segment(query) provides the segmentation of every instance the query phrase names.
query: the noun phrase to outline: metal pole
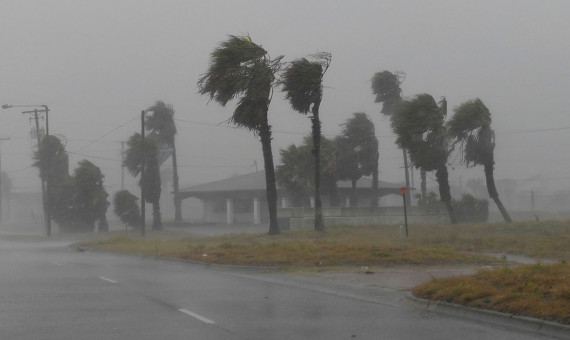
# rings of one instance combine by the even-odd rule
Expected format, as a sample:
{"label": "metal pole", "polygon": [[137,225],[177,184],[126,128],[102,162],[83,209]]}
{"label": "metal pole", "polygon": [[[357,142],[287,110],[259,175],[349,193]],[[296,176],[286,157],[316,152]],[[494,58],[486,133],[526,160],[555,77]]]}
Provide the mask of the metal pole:
{"label": "metal pole", "polygon": [[407,220],[406,197],[405,198],[406,194],[404,193],[402,193],[404,209],[405,223],[405,229],[406,237],[408,237],[408,224]]}
{"label": "metal pole", "polygon": [[45,150],[45,168],[46,172],[45,185],[46,196],[45,200],[46,210],[45,212],[46,216],[46,220],[47,236],[50,237],[51,235],[51,226],[50,199],[49,170],[49,114],[48,116],[49,110],[46,105],[40,105],[45,108],[46,132],[45,139],[46,143]]}
{"label": "metal pole", "polygon": [[[1,155],[1,148],[0,150],[0,225],[3,224],[4,217],[3,214],[3,210],[2,197],[4,193],[2,180],[2,176]],[[11,138],[0,138],[0,141],[8,140]]]}
{"label": "metal pole", "polygon": [[121,144],[121,190],[124,190],[124,141],[122,141]]}
{"label": "metal pole", "polygon": [[143,109],[141,112],[141,178],[140,182],[141,194],[141,236],[145,237],[145,201],[144,188],[145,166],[146,162],[145,137],[145,127],[144,118],[145,112]]}

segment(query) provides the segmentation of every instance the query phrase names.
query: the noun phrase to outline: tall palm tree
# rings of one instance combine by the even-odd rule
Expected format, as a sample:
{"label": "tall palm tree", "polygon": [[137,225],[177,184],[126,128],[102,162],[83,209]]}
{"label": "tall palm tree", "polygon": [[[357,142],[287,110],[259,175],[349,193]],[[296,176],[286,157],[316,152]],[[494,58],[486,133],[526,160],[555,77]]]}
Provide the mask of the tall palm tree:
{"label": "tall palm tree", "polygon": [[238,126],[247,128],[259,136],[262,146],[266,179],[266,192],[269,214],[269,234],[279,234],[279,228],[277,220],[277,194],[275,180],[275,173],[271,145],[271,127],[268,121],[268,111],[275,82],[275,74],[279,69],[282,56],[272,60],[265,49],[253,42],[249,36],[229,36],[228,40],[221,43],[210,55],[210,63],[207,71],[198,81],[199,94],[207,95],[224,107],[232,99],[240,97],[230,121]]}
{"label": "tall palm tree", "polygon": [[[405,79],[405,73],[399,72],[382,71],[374,74],[371,80],[371,86],[373,94],[376,95],[375,102],[383,104],[381,111],[381,113],[392,118],[392,116],[396,108],[402,101],[402,92],[401,85]],[[409,189],[410,185],[408,161],[408,153],[406,148],[402,148],[404,165],[406,187]],[[422,181],[422,197],[426,197],[425,185],[425,181]],[[411,199],[410,195],[406,195],[406,204],[411,206]],[[421,168],[422,175],[422,179],[426,178],[425,170]]]}
{"label": "tall palm tree", "polygon": [[[349,148],[349,152],[356,155],[356,160],[360,175],[372,176],[372,190],[371,207],[378,207],[378,169],[379,163],[378,144],[378,140],[375,134],[375,129],[374,124],[367,114],[361,112],[357,112],[342,125],[343,129],[341,133],[346,143]],[[356,181],[353,178],[353,193],[355,190]]]}
{"label": "tall palm tree", "polygon": [[283,73],[283,90],[286,94],[286,99],[290,102],[292,109],[302,114],[312,113],[311,120],[312,126],[313,152],[315,165],[314,170],[315,206],[315,214],[314,227],[315,231],[324,231],[324,225],[322,213],[322,206],[320,190],[320,153],[321,131],[321,124],[319,116],[319,110],[323,93],[323,78],[330,65],[331,59],[331,54],[325,52],[315,55],[317,61],[310,61],[305,58],[298,59],[290,63]]}
{"label": "tall palm tree", "polygon": [[454,114],[448,122],[449,132],[452,137],[455,138],[455,144],[460,142],[463,153],[463,158],[467,165],[483,165],[486,179],[487,189],[490,196],[496,204],[506,222],[513,222],[504,206],[499,198],[494,179],[494,159],[495,135],[491,125],[492,120],[490,111],[481,100],[478,98],[463,103],[458,107],[454,109]]}
{"label": "tall palm tree", "polygon": [[451,223],[457,222],[451,202],[451,198],[447,167],[446,163],[450,152],[447,131],[444,124],[447,110],[447,104],[444,97],[438,105],[430,94],[420,94],[410,100],[406,100],[398,104],[392,118],[392,128],[397,137],[396,142],[399,146],[408,150],[414,164],[427,171],[436,171],[436,177],[438,182],[441,201],[446,205]]}
{"label": "tall palm tree", "polygon": [[145,129],[150,133],[156,136],[158,140],[158,144],[161,148],[165,148],[171,150],[173,178],[174,208],[175,206],[175,221],[182,221],[181,208],[181,201],[179,197],[179,181],[177,165],[177,159],[175,141],[175,137],[177,130],[174,120],[174,114],[175,112],[172,106],[166,104],[162,101],[158,101],[146,110],[152,114],[146,115],[145,122]]}
{"label": "tall palm tree", "polygon": [[153,220],[152,229],[157,230],[162,229],[161,215],[160,210],[160,203],[161,183],[157,158],[157,149],[154,141],[148,138],[144,138],[144,144],[143,146],[141,134],[136,133],[127,140],[127,149],[125,153],[124,165],[133,176],[138,176],[144,165],[144,178],[140,178],[139,184],[142,188],[146,202],[151,203],[153,208]]}

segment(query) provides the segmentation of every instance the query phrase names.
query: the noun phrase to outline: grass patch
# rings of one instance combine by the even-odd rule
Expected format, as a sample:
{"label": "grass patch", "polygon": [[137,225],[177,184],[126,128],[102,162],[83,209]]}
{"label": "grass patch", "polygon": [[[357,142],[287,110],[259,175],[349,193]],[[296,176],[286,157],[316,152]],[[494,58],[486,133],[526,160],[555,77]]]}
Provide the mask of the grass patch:
{"label": "grass patch", "polygon": [[570,265],[563,263],[546,265],[538,263],[534,265],[523,265],[516,267],[501,267],[478,271],[475,275],[460,276],[442,279],[434,279],[418,286],[413,289],[413,294],[419,297],[432,300],[439,300],[463,305],[471,307],[488,309],[513,314],[540,318],[570,325]]}
{"label": "grass patch", "polygon": [[560,260],[570,259],[570,221],[513,222],[510,223],[443,225],[410,225],[410,238],[400,236],[398,226],[391,225],[337,226],[327,228],[327,233],[320,233],[309,230],[292,231],[273,236],[265,234],[235,234],[212,237],[185,237],[167,232],[152,232],[144,239],[136,235],[127,237],[122,235],[77,244],[81,246],[112,251],[204,261],[208,263],[271,266],[334,266],[343,265],[366,266],[413,264],[425,265],[486,263],[495,261],[478,254],[500,252]]}

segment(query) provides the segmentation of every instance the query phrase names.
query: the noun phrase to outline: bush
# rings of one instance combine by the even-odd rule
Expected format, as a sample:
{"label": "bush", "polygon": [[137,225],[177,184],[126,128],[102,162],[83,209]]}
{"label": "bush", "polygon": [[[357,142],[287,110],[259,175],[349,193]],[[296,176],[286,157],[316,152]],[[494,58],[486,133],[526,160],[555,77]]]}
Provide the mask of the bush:
{"label": "bush", "polygon": [[462,223],[473,222],[486,222],[489,216],[489,212],[488,201],[485,199],[478,199],[473,196],[469,194],[463,194],[462,199],[458,201],[453,199],[452,204],[454,208],[458,222]]}
{"label": "bush", "polygon": [[114,206],[114,212],[120,219],[124,223],[131,227],[138,228],[140,224],[140,211],[137,202],[138,198],[132,194],[127,190],[120,190],[115,193],[113,202]]}

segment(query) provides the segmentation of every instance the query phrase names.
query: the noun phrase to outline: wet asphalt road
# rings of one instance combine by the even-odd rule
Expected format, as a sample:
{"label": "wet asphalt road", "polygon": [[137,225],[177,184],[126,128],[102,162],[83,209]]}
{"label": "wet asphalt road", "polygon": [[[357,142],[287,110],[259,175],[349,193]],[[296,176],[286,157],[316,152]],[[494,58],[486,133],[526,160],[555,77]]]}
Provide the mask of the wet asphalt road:
{"label": "wet asphalt road", "polygon": [[293,339],[536,339],[544,337],[521,333],[515,330],[427,312],[404,301],[404,292],[372,288],[366,291],[348,288],[344,290],[322,279],[292,276],[288,274],[214,268],[201,265],[91,252],[80,252],[67,248],[65,243],[50,242],[6,241],[0,237],[0,339]]}

